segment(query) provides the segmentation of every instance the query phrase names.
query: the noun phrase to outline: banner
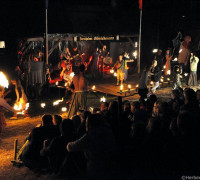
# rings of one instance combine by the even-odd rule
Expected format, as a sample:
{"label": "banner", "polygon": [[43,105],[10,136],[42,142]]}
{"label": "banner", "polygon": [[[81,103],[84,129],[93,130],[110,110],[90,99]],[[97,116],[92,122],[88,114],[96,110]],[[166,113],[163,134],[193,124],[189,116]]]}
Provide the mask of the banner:
{"label": "banner", "polygon": [[142,1],[144,0],[139,0],[139,9],[142,10],[143,1],[142,3]]}

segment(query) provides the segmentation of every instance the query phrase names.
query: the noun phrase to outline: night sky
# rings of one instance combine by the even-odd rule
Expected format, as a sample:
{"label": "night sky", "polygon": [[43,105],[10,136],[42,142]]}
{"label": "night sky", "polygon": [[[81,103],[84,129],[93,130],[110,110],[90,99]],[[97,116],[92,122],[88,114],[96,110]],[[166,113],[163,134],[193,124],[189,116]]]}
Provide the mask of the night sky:
{"label": "night sky", "polygon": [[[85,33],[114,34],[124,34],[128,33],[137,34],[139,30],[139,9],[138,0],[56,0],[49,0],[48,15],[49,33]],[[171,40],[176,36],[178,31],[180,31],[185,35],[192,35],[192,38],[198,34],[200,27],[200,0],[143,0],[143,10],[142,33],[142,46],[143,50],[142,57],[146,58],[153,48],[158,48],[165,49],[172,46]],[[15,39],[24,37],[43,36],[45,31],[45,4],[44,0],[9,0],[0,2],[0,23],[0,39],[10,41]],[[7,46],[15,46],[16,44],[12,42]]]}

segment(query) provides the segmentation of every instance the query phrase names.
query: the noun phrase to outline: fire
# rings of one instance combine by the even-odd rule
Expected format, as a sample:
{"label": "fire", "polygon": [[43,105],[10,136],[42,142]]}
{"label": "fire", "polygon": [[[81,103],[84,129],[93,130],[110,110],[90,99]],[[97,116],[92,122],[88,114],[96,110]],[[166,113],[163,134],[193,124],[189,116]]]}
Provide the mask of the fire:
{"label": "fire", "polygon": [[59,104],[61,102],[63,102],[63,99],[59,100],[57,100],[53,102],[53,106],[55,106]]}
{"label": "fire", "polygon": [[96,86],[94,84],[92,87],[92,90],[95,90],[96,88]]}
{"label": "fire", "polygon": [[24,103],[26,102],[22,99],[24,98],[20,98],[19,102],[15,103],[15,104],[13,108],[17,111],[18,111],[17,114],[21,114],[24,115],[25,111],[28,110],[29,106],[29,103]]}
{"label": "fire", "polygon": [[9,84],[7,79],[3,72],[0,72],[0,86],[7,88],[8,88],[8,86]]}

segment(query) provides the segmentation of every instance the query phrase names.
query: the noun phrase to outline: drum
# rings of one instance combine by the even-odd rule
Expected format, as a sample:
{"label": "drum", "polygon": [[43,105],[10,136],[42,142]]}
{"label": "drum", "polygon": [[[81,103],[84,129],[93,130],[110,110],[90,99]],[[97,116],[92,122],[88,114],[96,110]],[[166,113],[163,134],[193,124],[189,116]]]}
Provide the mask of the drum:
{"label": "drum", "polygon": [[108,65],[112,64],[112,58],[108,56],[109,57],[105,57],[103,60],[104,64]]}

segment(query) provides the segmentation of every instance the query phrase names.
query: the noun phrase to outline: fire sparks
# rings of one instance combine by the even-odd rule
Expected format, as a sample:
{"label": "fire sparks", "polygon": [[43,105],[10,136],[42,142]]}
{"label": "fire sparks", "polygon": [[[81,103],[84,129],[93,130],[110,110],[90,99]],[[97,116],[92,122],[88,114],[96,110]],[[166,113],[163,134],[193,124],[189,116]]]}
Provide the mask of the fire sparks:
{"label": "fire sparks", "polygon": [[8,88],[8,86],[9,84],[7,79],[3,72],[0,72],[0,86],[7,88]]}

